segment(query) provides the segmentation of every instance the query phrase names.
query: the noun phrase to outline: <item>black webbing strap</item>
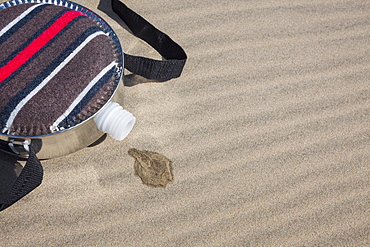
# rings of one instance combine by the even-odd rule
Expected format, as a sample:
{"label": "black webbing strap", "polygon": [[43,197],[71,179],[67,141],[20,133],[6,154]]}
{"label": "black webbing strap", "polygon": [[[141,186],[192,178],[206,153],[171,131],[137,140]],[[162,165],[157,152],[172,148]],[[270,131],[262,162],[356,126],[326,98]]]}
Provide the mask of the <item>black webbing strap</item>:
{"label": "black webbing strap", "polygon": [[0,212],[10,206],[29,193],[41,184],[43,177],[43,169],[41,164],[39,160],[36,156],[36,152],[40,149],[34,141],[29,147],[29,156],[27,161],[19,176],[13,185],[11,190],[3,204],[0,204]]}
{"label": "black webbing strap", "polygon": [[118,0],[112,0],[112,9],[125,23],[135,36],[145,41],[167,60],[156,60],[143,57],[124,54],[124,67],[135,74],[140,75],[146,78],[151,79],[159,80],[163,81],[178,77],[180,76],[187,59],[187,56],[184,50],[167,35],[160,31],[139,15],[130,9],[124,4]]}

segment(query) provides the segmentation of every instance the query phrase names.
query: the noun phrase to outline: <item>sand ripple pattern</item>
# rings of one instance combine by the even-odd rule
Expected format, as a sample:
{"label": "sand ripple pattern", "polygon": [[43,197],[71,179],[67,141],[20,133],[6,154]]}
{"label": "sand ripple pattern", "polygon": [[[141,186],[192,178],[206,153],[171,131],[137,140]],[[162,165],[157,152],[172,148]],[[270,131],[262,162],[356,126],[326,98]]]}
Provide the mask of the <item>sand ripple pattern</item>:
{"label": "sand ripple pattern", "polygon": [[[143,83],[127,88],[125,95],[127,109],[138,118],[136,127],[127,139],[119,143],[108,138],[103,144],[65,157],[44,162],[46,179],[40,188],[0,215],[1,228],[0,237],[9,246],[317,246],[365,246],[370,244],[370,1],[271,1],[220,0],[172,1],[126,0],[126,4],[141,14],[183,46],[190,57],[181,78],[164,83]],[[131,159],[126,153],[130,147],[156,151],[164,154],[173,161],[175,181],[164,190],[145,187],[134,174]],[[159,58],[148,46],[132,37],[116,23],[109,21],[120,37],[123,47],[127,52]]]}

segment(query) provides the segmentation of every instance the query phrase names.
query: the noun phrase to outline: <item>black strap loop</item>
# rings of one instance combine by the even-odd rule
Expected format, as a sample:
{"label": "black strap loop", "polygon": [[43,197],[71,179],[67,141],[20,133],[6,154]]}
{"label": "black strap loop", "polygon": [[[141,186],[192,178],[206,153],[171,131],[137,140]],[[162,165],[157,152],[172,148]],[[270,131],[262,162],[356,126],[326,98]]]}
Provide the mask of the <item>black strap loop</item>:
{"label": "black strap loop", "polygon": [[146,78],[164,81],[169,79],[176,78],[180,76],[187,59],[187,56],[184,50],[166,34],[157,29],[142,17],[130,9],[124,4],[118,0],[112,0],[112,9],[125,23],[135,36],[145,41],[163,56],[167,60],[157,60],[126,54],[124,56],[124,62],[125,68],[132,72],[132,73],[140,75]]}
{"label": "black strap loop", "polygon": [[36,153],[39,149],[37,142],[32,142],[29,146],[29,156],[27,161],[19,176],[16,180],[13,186],[4,203],[0,205],[0,212],[10,206],[29,193],[41,184],[43,177],[43,169],[41,164],[39,160],[36,155]]}

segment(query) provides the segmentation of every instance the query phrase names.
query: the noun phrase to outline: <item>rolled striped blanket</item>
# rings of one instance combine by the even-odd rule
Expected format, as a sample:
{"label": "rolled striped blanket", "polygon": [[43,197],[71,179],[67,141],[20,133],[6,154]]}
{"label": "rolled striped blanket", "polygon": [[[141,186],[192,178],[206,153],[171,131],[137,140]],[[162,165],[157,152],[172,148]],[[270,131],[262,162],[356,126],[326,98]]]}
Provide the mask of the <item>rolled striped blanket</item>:
{"label": "rolled striped blanket", "polygon": [[101,18],[78,5],[72,4],[68,1],[54,0],[36,3],[30,0],[23,0],[19,5],[11,2],[0,5],[0,130],[3,134],[19,136],[36,136],[49,134],[73,127],[90,117],[100,109],[111,97],[119,82],[122,71],[122,55],[120,45],[113,32]]}

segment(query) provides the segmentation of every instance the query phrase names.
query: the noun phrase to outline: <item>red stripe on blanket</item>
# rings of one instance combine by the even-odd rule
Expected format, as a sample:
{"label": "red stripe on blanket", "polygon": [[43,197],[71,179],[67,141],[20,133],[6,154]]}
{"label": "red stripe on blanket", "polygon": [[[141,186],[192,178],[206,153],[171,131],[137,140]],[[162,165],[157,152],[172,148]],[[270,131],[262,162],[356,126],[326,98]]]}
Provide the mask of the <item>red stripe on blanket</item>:
{"label": "red stripe on blanket", "polygon": [[15,57],[4,66],[0,70],[0,83],[2,82],[19,68],[25,63],[45,45],[56,35],[75,18],[79,16],[84,15],[80,12],[76,11],[70,11],[65,13],[46,30],[38,37],[28,46]]}

